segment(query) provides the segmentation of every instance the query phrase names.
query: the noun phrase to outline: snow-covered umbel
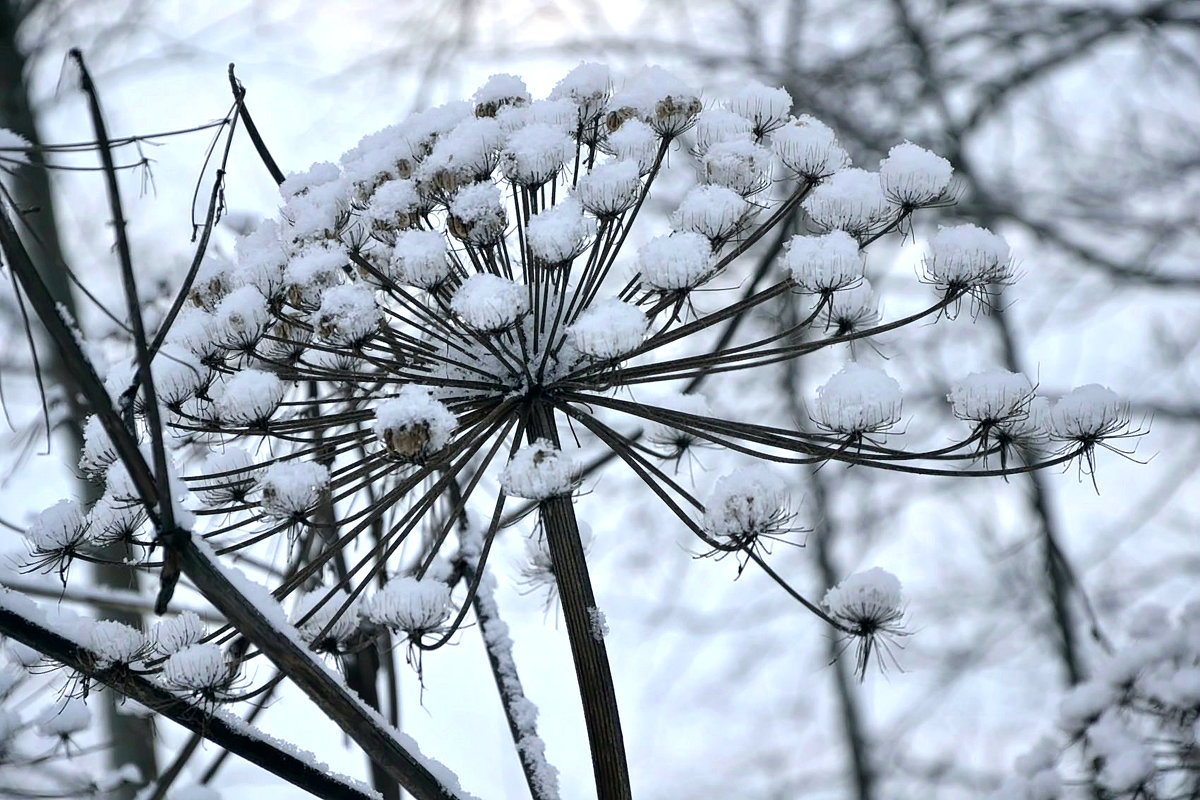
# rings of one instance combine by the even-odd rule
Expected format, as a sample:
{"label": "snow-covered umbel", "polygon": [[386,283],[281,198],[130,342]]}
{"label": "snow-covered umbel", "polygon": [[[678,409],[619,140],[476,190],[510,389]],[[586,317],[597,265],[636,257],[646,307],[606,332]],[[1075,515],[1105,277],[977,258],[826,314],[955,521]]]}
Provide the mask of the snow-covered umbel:
{"label": "snow-covered umbel", "polygon": [[530,307],[528,293],[525,287],[511,280],[499,276],[481,273],[471,276],[459,287],[451,303],[451,308],[470,329],[482,332],[494,332],[512,327],[520,317],[528,312]]}
{"label": "snow-covered umbel", "polygon": [[857,435],[882,432],[899,422],[902,409],[902,393],[898,383],[880,369],[853,362],[849,362],[825,384],[818,389],[818,398],[812,413],[814,421],[820,426],[834,432],[850,435]]}
{"label": "snow-covered umbel", "polygon": [[351,283],[333,287],[323,294],[320,306],[313,320],[314,327],[320,337],[334,345],[358,346],[370,338],[378,328],[383,313],[376,305],[374,289],[361,283]]}
{"label": "snow-covered umbel", "polygon": [[801,116],[776,130],[771,137],[771,144],[780,162],[798,178],[808,181],[821,180],[839,171],[850,163],[849,156],[839,143],[832,129],[812,117]]}
{"label": "snow-covered umbel", "polygon": [[1008,245],[999,235],[970,224],[943,227],[929,240],[929,253],[924,265],[925,279],[943,291],[980,290],[994,283],[1003,283],[1011,277],[1011,253]]}
{"label": "snow-covered umbel", "polygon": [[713,269],[712,248],[707,238],[702,234],[687,231],[652,239],[638,250],[638,260],[642,281],[649,287],[657,291],[667,292],[693,289],[710,277]]}
{"label": "snow-covered umbel", "polygon": [[858,242],[844,230],[835,230],[820,236],[794,236],[789,241],[784,258],[784,265],[800,289],[815,293],[829,292],[849,287],[863,278],[864,263]]}
{"label": "snow-covered umbel", "polygon": [[816,187],[803,203],[814,224],[823,230],[842,229],[857,237],[862,237],[881,227],[895,216],[893,206],[884,193],[878,175],[859,168],[846,168],[837,172]]}
{"label": "snow-covered umbel", "polygon": [[414,385],[403,386],[395,398],[385,401],[375,409],[374,432],[391,456],[404,460],[421,461],[443,449],[449,442],[457,425],[457,419],[444,403],[434,398],[427,389]]}
{"label": "snow-covered umbel", "polygon": [[43,709],[35,719],[36,730],[40,735],[52,738],[67,738],[87,730],[92,720],[91,712],[83,698],[67,697]]}
{"label": "snow-covered umbel", "polygon": [[507,494],[531,500],[539,501],[570,494],[576,485],[579,465],[548,440],[540,439],[517,451],[509,461],[502,474],[501,485]]}
{"label": "snow-covered umbel", "polygon": [[200,642],[206,634],[205,625],[196,613],[188,609],[176,616],[163,618],[156,623],[151,630],[149,637],[150,644],[158,655],[168,656]]}
{"label": "snow-covered umbel", "polygon": [[753,464],[718,479],[706,503],[702,524],[705,531],[723,544],[742,546],[753,544],[758,537],[775,535],[784,532],[791,517],[787,484],[771,468],[763,464]]}
{"label": "snow-covered umbel", "polygon": [[568,199],[532,217],[527,226],[526,235],[531,255],[550,265],[566,263],[584,250],[595,230],[593,220],[584,216],[582,206],[578,200]]}
{"label": "snow-covered umbel", "polygon": [[42,511],[27,529],[24,534],[35,556],[69,552],[87,541],[89,528],[86,516],[81,506],[73,500],[63,499]]}
{"label": "snow-covered umbel", "polygon": [[937,202],[943,198],[949,185],[953,170],[950,163],[945,159],[910,142],[906,142],[892,148],[880,164],[879,175],[884,193],[894,202],[907,207],[917,207]]}
{"label": "snow-covered umbel", "polygon": [[581,314],[576,322],[568,330],[576,347],[584,355],[600,360],[608,360],[617,358],[637,348],[642,342],[648,322],[645,313],[635,305],[611,298],[597,303]]}
{"label": "snow-covered umbel", "polygon": [[576,188],[576,196],[584,209],[589,213],[601,220],[612,219],[629,210],[636,202],[642,187],[639,165],[637,161],[612,161],[595,167],[580,178]]}
{"label": "snow-covered umbel", "polygon": [[354,636],[358,629],[358,606],[356,601],[350,603],[349,607],[342,611],[342,606],[351,598],[343,588],[333,592],[320,588],[298,594],[290,616],[290,621],[297,627],[302,639],[318,650],[329,649],[335,650]]}
{"label": "snow-covered umbel", "polygon": [[193,485],[193,489],[205,504],[211,506],[233,505],[243,503],[257,484],[260,475],[254,457],[244,449],[234,446],[229,446],[223,449],[211,452],[205,458],[202,469],[202,481]]}
{"label": "snow-covered umbel", "polygon": [[1034,389],[1028,378],[1022,374],[998,369],[990,371],[970,374],[953,385],[947,397],[951,404],[954,415],[960,419],[980,423],[993,424],[1027,414]]}
{"label": "snow-covered umbel", "polygon": [[277,376],[269,372],[253,369],[245,369],[237,372],[221,385],[216,402],[216,410],[221,419],[235,426],[261,426],[266,424],[285,397],[287,388]]}
{"label": "snow-covered umbel", "polygon": [[1097,384],[1089,384],[1072,390],[1052,405],[1045,419],[1047,429],[1052,438],[1070,442],[1093,443],[1119,432],[1128,425],[1130,418],[1129,404],[1113,391]]}
{"label": "snow-covered umbel", "polygon": [[422,635],[436,630],[446,622],[451,612],[451,588],[445,583],[428,576],[420,580],[414,577],[395,577],[366,602],[364,612],[368,619],[376,624],[407,633],[410,637],[418,638]]}
{"label": "snow-covered umbel", "polygon": [[701,185],[690,190],[671,218],[672,227],[679,231],[689,231],[704,235],[713,246],[718,246],[742,230],[749,221],[754,207],[736,191],[721,185]]}
{"label": "snow-covered umbel", "polygon": [[165,684],[176,692],[212,696],[229,682],[231,667],[222,648],[218,645],[210,642],[194,644],[183,648],[172,654],[162,665],[161,678]]}
{"label": "snow-covered umbel", "polygon": [[822,603],[831,615],[849,625],[859,625],[866,621],[885,618],[903,612],[903,599],[901,583],[894,575],[877,566],[868,570],[853,574],[828,590]]}
{"label": "snow-covered umbel", "polygon": [[262,511],[276,520],[290,522],[301,522],[317,507],[328,490],[329,472],[326,467],[310,461],[290,461],[275,463],[265,469],[259,484]]}
{"label": "snow-covered umbel", "polygon": [[145,655],[148,645],[145,637],[140,631],[123,623],[105,620],[92,623],[87,630],[87,641],[89,649],[93,652],[102,668],[117,665],[128,665],[138,660]]}
{"label": "snow-covered umbel", "polygon": [[786,124],[792,107],[792,98],[785,89],[766,86],[756,81],[748,81],[729,99],[728,106],[731,111],[751,121],[754,135],[760,138]]}
{"label": "snow-covered umbel", "polygon": [[450,276],[450,264],[446,239],[436,231],[422,230],[408,230],[399,234],[392,252],[391,263],[396,280],[423,289],[432,291],[446,283]]}

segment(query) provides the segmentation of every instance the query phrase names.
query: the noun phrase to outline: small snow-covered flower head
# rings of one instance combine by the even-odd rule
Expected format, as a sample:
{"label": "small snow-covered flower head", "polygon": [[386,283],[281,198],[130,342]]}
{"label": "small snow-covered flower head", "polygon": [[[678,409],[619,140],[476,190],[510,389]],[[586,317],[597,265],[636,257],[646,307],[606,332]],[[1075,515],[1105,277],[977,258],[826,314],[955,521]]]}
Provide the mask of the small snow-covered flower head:
{"label": "small snow-covered flower head", "polygon": [[826,383],[818,389],[818,398],[813,413],[814,422],[821,427],[834,432],[854,436],[859,436],[886,431],[899,422],[902,409],[902,393],[898,383],[880,369],[849,361]]}
{"label": "small snow-covered flower head", "polygon": [[433,291],[444,285],[450,277],[450,265],[446,240],[439,232],[427,230],[410,230],[399,233],[393,247],[390,263],[392,279],[429,291]]}
{"label": "small snow-covered flower head", "polygon": [[[543,532],[535,531],[525,542],[525,557],[520,570],[521,582],[529,587],[529,592],[543,588],[547,591],[545,602],[547,610],[552,606],[558,597],[557,580],[555,575],[547,537]],[[580,542],[586,554],[593,542],[593,533],[590,526],[581,519],[578,523]]]}
{"label": "small snow-covered flower head", "polygon": [[315,650],[321,651],[338,652],[357,635],[359,626],[359,614],[358,603],[354,602],[342,613],[341,608],[350,595],[343,589],[338,589],[330,595],[329,589],[319,588],[311,591],[298,593],[290,617],[292,624],[296,625],[301,638]]}
{"label": "small snow-covered flower head", "polygon": [[1140,431],[1130,431],[1131,414],[1129,403],[1114,392],[1098,384],[1089,384],[1074,389],[1052,404],[1044,416],[1043,423],[1050,439],[1071,447],[1080,447],[1081,466],[1087,474],[1095,475],[1094,452],[1097,445],[1119,452],[1109,441],[1140,435]]}
{"label": "small snow-covered flower head", "polygon": [[606,65],[589,62],[582,62],[570,71],[557,83],[549,96],[551,100],[567,100],[574,104],[578,110],[578,128],[582,141],[586,144],[595,144],[598,133],[598,122],[607,109],[609,97],[612,90],[612,79],[610,71]]}
{"label": "small snow-covered flower head", "polygon": [[801,116],[774,131],[771,136],[771,146],[781,163],[797,177],[807,181],[821,180],[841,170],[850,163],[849,157],[838,141],[832,129],[812,117]]}
{"label": "small snow-covered flower head", "polygon": [[855,333],[869,328],[878,323],[880,317],[879,300],[870,283],[866,278],[862,278],[859,282],[846,288],[835,291],[830,297],[828,312],[829,325],[839,337]]}
{"label": "small snow-covered flower head", "polygon": [[231,425],[258,429],[266,426],[286,394],[286,388],[278,376],[272,373],[254,369],[245,369],[237,372],[219,387],[215,405],[219,418]]}
{"label": "small snow-covered flower head", "polygon": [[685,231],[666,236],[661,236],[651,240],[638,249],[638,260],[642,280],[649,288],[662,292],[686,292],[699,286],[712,275],[714,262],[711,245],[703,234]]}
{"label": "small snow-covered flower head", "polygon": [[879,172],[882,188],[887,197],[901,206],[912,207],[926,206],[943,200],[949,185],[953,170],[947,160],[910,142],[906,142],[891,148],[886,158],[881,161]]}
{"label": "small snow-covered flower head", "polygon": [[111,465],[106,472],[104,493],[87,514],[88,540],[100,548],[113,543],[132,540],[148,517],[126,467],[118,462]]}
{"label": "small snow-covered flower head", "polygon": [[236,505],[244,503],[257,484],[260,473],[253,456],[243,448],[232,446],[209,453],[204,460],[202,471],[203,478],[191,486],[202,502],[210,506]]}
{"label": "small snow-covered flower head", "polygon": [[194,695],[210,700],[219,699],[235,678],[232,665],[220,645],[210,642],[189,645],[173,653],[162,665],[161,678],[168,687],[181,694]]}
{"label": "small snow-covered flower head", "polygon": [[148,643],[142,632],[128,625],[115,621],[106,620],[91,623],[87,630],[87,647],[96,657],[98,667],[102,669],[116,665],[128,665],[144,657],[148,648]]}
{"label": "small snow-covered flower head", "polygon": [[1034,390],[1028,378],[1024,374],[999,369],[970,374],[953,385],[947,397],[951,404],[954,415],[960,419],[984,424],[993,425],[1003,421],[1026,415]]}
{"label": "small snow-covered flower head", "polygon": [[749,223],[755,208],[739,193],[725,186],[715,185],[699,185],[690,190],[671,217],[671,226],[678,231],[688,231],[704,235],[715,249],[742,231]]}
{"label": "small snow-covered flower head", "polygon": [[719,143],[741,140],[749,140],[753,138],[754,123],[742,115],[720,107],[714,107],[702,110],[697,117],[694,131],[695,141],[695,151],[698,156],[704,157],[711,147]]}
{"label": "small snow-covered flower head", "polygon": [[715,144],[710,147],[703,158],[703,179],[708,183],[726,187],[747,198],[770,186],[772,161],[771,153],[765,148],[748,140],[734,140]]}
{"label": "small snow-covered flower head", "polygon": [[851,575],[827,591],[822,603],[832,618],[841,624],[849,635],[857,639],[857,674],[863,679],[873,650],[877,649],[882,636],[884,647],[888,645],[885,637],[903,635],[904,600],[900,581],[892,574],[878,567]]}
{"label": "small snow-covered flower head", "polygon": [[450,307],[470,329],[482,332],[495,332],[511,328],[530,309],[528,289],[516,282],[503,277],[486,273],[476,273],[463,282],[454,295]]}
{"label": "small snow-covered flower head", "polygon": [[403,461],[422,462],[443,449],[449,442],[457,426],[457,419],[444,403],[434,398],[427,389],[414,385],[405,385],[396,397],[380,404],[375,410],[375,434],[390,455]]}
{"label": "small snow-covered flower head", "polygon": [[585,210],[602,220],[615,218],[634,206],[641,190],[641,167],[637,161],[616,160],[595,167],[580,178],[576,186],[575,195]]}
{"label": "small snow-covered flower head", "polygon": [[88,729],[92,721],[92,715],[83,698],[68,696],[43,709],[34,719],[36,732],[44,737],[67,739]]}
{"label": "small snow-covered flower head", "polygon": [[689,129],[702,109],[702,104],[697,93],[665,69],[650,65],[628,79],[623,88],[611,98],[608,122],[610,129],[614,130],[630,117],[636,117],[649,126],[659,137],[668,138],[676,136]]}
{"label": "small snow-covered flower head", "polygon": [[377,331],[383,314],[376,302],[374,290],[364,284],[357,282],[339,285],[328,290],[323,294],[320,307],[316,313],[313,322],[318,335],[330,344],[353,347],[362,347]]}
{"label": "small snow-covered flower head", "polygon": [[[707,444],[706,440],[688,431],[664,422],[655,422],[648,424],[645,431],[645,440],[658,451],[664,459],[678,459],[698,445]],[[659,400],[655,405],[666,411],[707,419],[712,417],[713,413],[706,398],[699,393],[669,395]]]}
{"label": "small snow-covered flower head", "polygon": [[489,247],[498,243],[504,236],[507,218],[499,187],[489,181],[469,185],[459,190],[450,202],[448,228],[454,236],[475,247]]}
{"label": "small snow-covered flower head", "polygon": [[448,619],[451,613],[451,588],[445,583],[428,576],[420,580],[414,577],[398,577],[391,580],[365,603],[365,614],[369,620],[377,624],[406,633],[411,639],[419,640],[422,635],[438,630]]}
{"label": "small snow-covered flower head", "polygon": [[752,80],[745,83],[729,100],[727,104],[731,111],[751,121],[754,137],[761,138],[786,124],[791,110],[793,101],[786,89],[770,87]]}
{"label": "small snow-covered flower head", "polygon": [[595,232],[594,221],[584,216],[581,203],[573,199],[566,199],[554,206],[531,217],[526,230],[526,237],[530,254],[549,266],[565,264],[584,251]]}
{"label": "small snow-covered flower head", "polygon": [[327,468],[314,462],[293,460],[275,463],[264,469],[259,485],[262,511],[268,516],[279,521],[296,524],[303,523],[311,512],[321,503],[329,489],[329,472]]}
{"label": "small snow-covered flower head", "polygon": [[789,241],[783,262],[798,287],[803,291],[815,293],[831,292],[851,286],[863,279],[864,259],[857,241],[845,230],[834,230],[823,235],[815,236],[795,236]]}
{"label": "small snow-covered flower head", "polygon": [[411,179],[388,180],[377,188],[365,210],[366,216],[376,230],[382,232],[413,229],[419,223],[421,215],[429,210],[431,203],[420,193],[416,182]]}
{"label": "small snow-covered flower head", "polygon": [[40,513],[25,531],[25,536],[35,556],[43,556],[72,551],[88,541],[89,529],[85,512],[77,502],[69,499],[63,499],[52,505]]}
{"label": "small snow-covered flower head", "polygon": [[224,348],[236,351],[252,350],[265,333],[270,321],[266,300],[258,289],[252,286],[242,286],[226,295],[214,309],[213,314],[215,340]]}
{"label": "small snow-covered flower head", "polygon": [[605,139],[604,146],[617,160],[631,162],[637,164],[640,176],[648,174],[656,162],[660,148],[660,141],[654,130],[639,119],[629,119]]}
{"label": "small snow-covered flower head", "polygon": [[201,641],[207,635],[204,623],[196,613],[190,610],[186,610],[177,615],[161,619],[153,626],[148,637],[150,644],[156,653],[165,656],[170,656]]}
{"label": "small snow-covered flower head", "polygon": [[575,153],[575,145],[571,138],[559,128],[543,123],[535,123],[522,128],[512,134],[501,156],[501,168],[506,178],[517,186],[526,187],[537,187],[546,183],[556,176],[566,162]]}
{"label": "small snow-covered flower head", "polygon": [[209,377],[208,371],[194,354],[183,348],[173,344],[163,345],[155,355],[151,368],[158,400],[170,409],[177,409],[185,402],[196,396],[206,385]]}
{"label": "small snow-covered flower head", "polygon": [[885,224],[894,214],[892,205],[884,193],[877,174],[856,168],[846,168],[835,173],[817,186],[803,202],[803,206],[816,226],[826,231],[842,229],[857,237],[861,237]]}
{"label": "small snow-covered flower head", "polygon": [[1001,236],[968,223],[942,228],[929,241],[929,252],[924,265],[924,276],[927,281],[945,293],[966,291],[978,299],[989,285],[1006,283],[1012,276],[1012,262],[1010,248]]}
{"label": "small snow-covered flower head", "polygon": [[787,532],[793,516],[786,483],[766,464],[753,464],[718,479],[706,503],[702,526],[707,533],[721,544],[734,549],[757,546],[761,537],[773,538]]}
{"label": "small snow-covered flower head", "polygon": [[507,494],[531,500],[542,501],[558,496],[569,495],[577,485],[579,465],[548,440],[540,439],[517,451],[508,462],[501,476],[501,486]]}
{"label": "small snow-covered flower head", "polygon": [[80,470],[90,478],[95,479],[102,477],[108,466],[117,460],[118,454],[98,415],[92,415],[87,418],[83,428],[84,442],[79,463]]}
{"label": "small snow-covered flower head", "polygon": [[644,312],[636,306],[611,297],[593,304],[567,329],[580,354],[602,361],[618,358],[636,349],[643,341],[648,321]]}
{"label": "small snow-covered flower head", "polygon": [[517,76],[509,74],[496,74],[489,77],[486,83],[477,90],[473,96],[474,112],[477,117],[494,117],[499,109],[508,106],[523,106],[528,104],[531,98],[523,80]]}

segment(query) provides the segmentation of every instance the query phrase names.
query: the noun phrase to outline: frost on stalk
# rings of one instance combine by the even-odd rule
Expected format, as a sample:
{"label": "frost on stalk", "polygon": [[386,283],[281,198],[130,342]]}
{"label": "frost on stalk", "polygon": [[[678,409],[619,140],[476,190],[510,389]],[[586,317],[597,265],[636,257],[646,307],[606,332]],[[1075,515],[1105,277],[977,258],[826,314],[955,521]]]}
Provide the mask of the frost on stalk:
{"label": "frost on stalk", "polygon": [[695,288],[711,277],[714,265],[711,245],[706,237],[701,234],[692,232],[681,232],[666,236],[661,236],[649,241],[638,250],[638,260],[642,282],[651,289],[663,292],[685,292]]}
{"label": "frost on stalk", "polygon": [[323,294],[320,306],[313,319],[313,326],[320,337],[335,346],[360,347],[370,339],[378,329],[382,318],[382,312],[376,302],[374,290],[361,283],[348,283],[331,288]]}
{"label": "frost on stalk", "polygon": [[697,117],[694,133],[696,154],[701,157],[705,156],[711,147],[720,143],[739,140],[748,140],[752,138],[754,125],[750,120],[732,111],[718,107],[704,109]]}
{"label": "frost on stalk", "polygon": [[155,653],[161,656],[170,656],[201,641],[206,634],[205,624],[194,611],[186,610],[176,616],[161,618],[152,628],[149,635],[149,642]]}
{"label": "frost on stalk", "polygon": [[819,388],[817,402],[813,411],[813,420],[820,427],[838,433],[854,436],[877,433],[887,430],[899,422],[902,408],[902,394],[899,384],[880,369],[865,366],[855,362],[849,362],[825,384]]}
{"label": "frost on stalk", "polygon": [[780,162],[797,177],[810,182],[823,179],[841,170],[850,163],[849,157],[837,140],[836,135],[828,126],[809,116],[801,116],[773,132],[771,136],[771,145]]}
{"label": "frost on stalk", "polygon": [[36,733],[46,737],[66,739],[84,731],[91,725],[92,713],[82,698],[68,697],[45,708],[35,718]]}
{"label": "frost on stalk", "polygon": [[507,494],[529,500],[542,501],[558,496],[569,495],[577,485],[579,465],[548,440],[540,439],[516,452],[509,461],[501,475],[501,487]]}
{"label": "frost on stalk", "polygon": [[448,619],[451,613],[451,590],[450,585],[430,577],[418,580],[414,577],[395,577],[365,603],[364,615],[372,622],[407,634],[412,640],[419,640],[423,635],[438,630]]}
{"label": "frost on stalk", "polygon": [[405,385],[400,391],[397,397],[386,401],[376,408],[374,429],[377,437],[384,445],[389,454],[404,461],[421,462],[440,451],[448,444],[457,426],[457,419],[444,403],[432,397],[428,390],[416,385]]}
{"label": "frost on stalk", "polygon": [[646,314],[636,306],[610,297],[595,303],[580,315],[576,322],[567,329],[580,353],[597,360],[610,360],[625,355],[640,346],[644,338],[647,325]]}
{"label": "frost on stalk", "polygon": [[728,106],[731,111],[751,121],[754,137],[761,138],[781,127],[787,122],[792,106],[792,97],[785,89],[770,87],[752,80],[745,83],[728,101]]}
{"label": "frost on stalk", "polygon": [[886,158],[881,161],[879,172],[882,188],[887,197],[899,205],[910,208],[926,206],[943,200],[953,172],[951,165],[947,160],[910,142],[906,142],[891,148]]}
{"label": "frost on stalk", "polygon": [[501,331],[512,327],[518,319],[529,311],[529,295],[526,287],[506,278],[485,273],[476,273],[468,278],[456,291],[451,302],[451,308],[470,329],[482,332]]}
{"label": "frost on stalk", "polygon": [[144,657],[148,646],[145,636],[138,630],[120,622],[107,620],[92,623],[87,630],[87,646],[97,658],[97,666],[102,669],[116,665],[127,665]]}
{"label": "frost on stalk", "polygon": [[242,504],[258,483],[260,472],[253,456],[242,448],[230,446],[224,449],[211,452],[206,457],[201,471],[203,478],[190,486],[203,503],[211,507]]}
{"label": "frost on stalk", "polygon": [[671,225],[677,231],[687,231],[701,234],[706,237],[715,249],[740,232],[749,224],[755,208],[741,195],[729,187],[717,185],[701,185],[690,190],[671,217]]}
{"label": "frost on stalk", "polygon": [[211,642],[190,645],[172,654],[162,665],[161,680],[176,693],[198,696],[209,701],[218,701],[233,680],[233,669],[220,645]]}
{"label": "frost on stalk", "polygon": [[864,269],[864,258],[857,241],[845,230],[834,230],[819,236],[794,236],[789,240],[783,262],[798,287],[803,291],[820,294],[846,288],[862,280]]}
{"label": "frost on stalk", "polygon": [[584,251],[595,232],[594,222],[583,215],[583,208],[579,201],[567,198],[554,206],[531,217],[526,230],[526,238],[530,254],[548,266],[555,266],[567,263]]}
{"label": "frost on stalk", "polygon": [[615,130],[631,117],[635,117],[647,125],[660,137],[668,138],[676,136],[690,128],[702,108],[702,104],[697,93],[665,69],[655,66],[646,67],[628,79],[622,89],[613,95],[607,120],[610,130]]}
{"label": "frost on stalk", "polygon": [[317,463],[306,461],[286,461],[273,464],[266,468],[259,483],[262,511],[269,517],[279,521],[294,524],[303,523],[311,512],[317,508],[329,491],[329,472],[327,468]]}
{"label": "frost on stalk", "polygon": [[760,537],[771,539],[788,532],[793,518],[786,482],[765,464],[753,464],[718,479],[706,504],[701,526],[720,546],[733,550],[760,546]]}
{"label": "frost on stalk", "polygon": [[237,372],[217,389],[216,410],[221,420],[229,425],[253,428],[264,428],[286,395],[286,388],[281,380],[272,373],[254,369],[244,369]]}
{"label": "frost on stalk", "polygon": [[575,195],[584,209],[601,220],[611,220],[633,207],[641,190],[640,167],[639,162],[618,160],[598,165],[580,177],[575,190]]}
{"label": "frost on stalk", "polygon": [[893,207],[884,193],[877,174],[856,168],[847,168],[837,172],[813,189],[803,202],[803,206],[816,226],[826,231],[841,229],[860,238],[881,227],[894,216]]}
{"label": "frost on stalk", "polygon": [[408,230],[397,235],[390,262],[390,277],[402,283],[429,291],[433,291],[444,285],[450,277],[450,265],[446,240],[439,232],[426,230]]}
{"label": "frost on stalk", "polygon": [[345,611],[341,611],[343,604],[351,597],[343,588],[330,593],[326,588],[318,588],[308,592],[301,592],[296,598],[289,621],[296,625],[301,638],[316,651],[342,652],[346,644],[357,635],[359,611],[357,601],[351,603]]}
{"label": "frost on stalk", "polygon": [[716,144],[709,148],[703,159],[703,179],[707,183],[725,187],[744,197],[749,197],[767,188],[771,181],[772,154],[766,148],[747,140],[735,140]]}
{"label": "frost on stalk", "polygon": [[904,601],[900,581],[892,574],[876,566],[866,571],[853,574],[827,591],[822,604],[832,618],[840,624],[848,635],[856,640],[856,671],[861,680],[864,676],[873,650],[880,645],[888,649],[887,637],[903,635]]}
{"label": "frost on stalk", "polygon": [[999,235],[970,224],[939,228],[929,243],[929,252],[924,265],[924,276],[927,281],[945,293],[966,292],[980,300],[990,284],[1003,284],[1012,277],[1011,253],[1008,244]]}

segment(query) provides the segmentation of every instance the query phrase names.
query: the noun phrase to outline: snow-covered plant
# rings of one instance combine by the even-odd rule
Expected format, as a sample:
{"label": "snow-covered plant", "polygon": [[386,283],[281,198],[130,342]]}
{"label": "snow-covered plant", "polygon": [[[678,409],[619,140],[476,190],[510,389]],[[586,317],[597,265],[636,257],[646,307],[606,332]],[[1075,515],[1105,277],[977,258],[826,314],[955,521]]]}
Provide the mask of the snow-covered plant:
{"label": "snow-covered plant", "polygon": [[[238,243],[234,262],[198,257],[152,348],[134,306],[135,363],[89,397],[101,422],[89,423],[84,472],[141,505],[144,516],[115,529],[139,566],[162,578],[158,609],[169,609],[180,573],[353,737],[389,777],[420,798],[454,796],[458,787],[381,726],[367,696],[330,679],[318,655],[334,652],[345,670],[356,653],[404,640],[419,656],[456,640],[469,616],[495,618],[486,562],[501,529],[536,513],[534,574],[555,584],[576,664],[600,798],[631,796],[604,634],[608,624],[593,591],[576,502],[594,469],[614,461],[657,497],[706,554],[736,553],[739,570],[756,565],[832,631],[857,643],[859,672],[888,637],[904,633],[899,581],[878,569],[851,576],[815,604],[768,563],[772,540],[803,544],[794,516],[801,505],[781,467],[835,462],[935,476],[995,476],[1082,461],[1092,471],[1094,451],[1128,432],[1129,410],[1104,390],[1085,386],[1036,416],[1030,383],[1020,376],[966,380],[951,392],[952,412],[976,430],[934,451],[902,445],[902,385],[848,347],[901,327],[953,317],[963,300],[986,310],[993,289],[1014,277],[1010,248],[998,235],[968,224],[942,228],[931,236],[920,279],[933,287],[922,309],[897,320],[884,318],[865,274],[867,246],[890,233],[917,234],[918,211],[950,202],[949,162],[909,142],[896,146],[876,170],[853,166],[830,127],[794,112],[788,92],[751,83],[722,104],[657,66],[620,80],[596,64],[570,71],[547,100],[534,100],[518,77],[496,75],[470,99],[422,111],[364,139],[336,163],[324,162],[280,179],[280,214]],[[147,669],[177,696],[227,702],[242,657],[181,618],[138,649],[114,633],[94,645],[111,664],[157,652]],[[805,418],[782,424],[734,409],[710,408],[697,392],[702,383],[831,350],[850,359],[818,389]],[[67,570],[73,557],[94,545],[84,508],[56,505],[30,527],[31,565]],[[55,308],[39,303],[35,273],[23,268],[19,239],[0,228],[7,260],[65,353],[89,365]],[[728,449],[750,463],[706,488],[669,467],[698,446]],[[490,652],[514,735],[528,745],[532,723],[509,650]],[[264,573],[270,590],[229,570],[232,559],[286,537],[288,567]],[[793,295],[812,309],[796,326],[746,334],[740,322]],[[663,227],[645,211],[666,172],[693,185]],[[531,791],[538,799],[558,796],[540,748],[519,745]],[[770,239],[782,255],[751,276],[742,258]],[[1039,437],[1055,445],[1045,454],[1012,443]],[[173,463],[198,501],[186,508]],[[617,514],[627,499],[619,493],[607,501]]]}

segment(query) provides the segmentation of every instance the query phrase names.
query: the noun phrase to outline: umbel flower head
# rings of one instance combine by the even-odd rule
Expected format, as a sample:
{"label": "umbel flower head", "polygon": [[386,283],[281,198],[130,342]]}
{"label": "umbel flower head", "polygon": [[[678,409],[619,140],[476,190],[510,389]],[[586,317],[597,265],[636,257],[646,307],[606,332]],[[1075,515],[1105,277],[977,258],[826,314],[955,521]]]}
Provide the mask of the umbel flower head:
{"label": "umbel flower head", "polygon": [[[807,600],[767,564],[768,544],[797,532],[788,466],[834,461],[936,476],[992,476],[1087,459],[1129,421],[1120,405],[1092,388],[1058,402],[1044,435],[1061,445],[1050,456],[992,468],[983,460],[1004,446],[990,430],[1029,418],[1030,394],[1018,386],[968,386],[953,396],[955,414],[989,428],[932,452],[898,446],[903,387],[880,369],[851,359],[821,386],[805,419],[782,425],[711,409],[697,392],[707,380],[737,381],[783,362],[861,341],[906,325],[938,321],[966,298],[983,303],[991,286],[1012,277],[1010,249],[999,236],[970,225],[944,227],[932,237],[922,279],[933,287],[926,308],[903,319],[881,319],[866,274],[865,247],[891,232],[910,232],[919,211],[949,201],[949,163],[910,142],[895,147],[876,171],[853,166],[830,127],[794,112],[786,91],[753,85],[721,104],[656,66],[619,81],[602,66],[585,63],[565,76],[548,100],[536,100],[514,76],[496,76],[468,101],[431,108],[364,138],[336,163],[319,163],[282,181],[280,214],[238,243],[235,261],[208,260],[154,362],[174,351],[197,376],[164,369],[167,427],[178,438],[184,483],[194,491],[198,532],[224,557],[288,536],[306,561],[272,585],[272,602],[288,601],[302,639],[330,652],[390,631],[423,651],[442,647],[460,630],[478,590],[499,529],[534,511],[573,647],[605,656],[574,502],[598,465],[616,461],[712,553],[737,552],[740,568],[755,563],[825,623],[860,639],[859,668],[899,622],[898,585],[853,579],[826,596],[826,610]],[[185,632],[171,636],[170,680],[182,690],[214,692],[231,671],[216,650]],[[62,507],[30,528],[34,564],[63,566],[89,543],[83,512]],[[706,499],[670,465],[698,445],[735,452],[752,465],[718,481]],[[644,211],[670,156],[669,168],[695,182],[665,227]],[[802,295],[808,315],[787,329],[745,335],[738,324],[747,314]],[[89,426],[85,471],[96,480],[117,481],[110,445]],[[469,557],[444,570],[469,512],[483,520]],[[784,254],[749,280],[744,257],[770,236]],[[135,519],[119,536],[134,547],[153,545],[153,533]],[[564,422],[580,451],[566,456]]]}

